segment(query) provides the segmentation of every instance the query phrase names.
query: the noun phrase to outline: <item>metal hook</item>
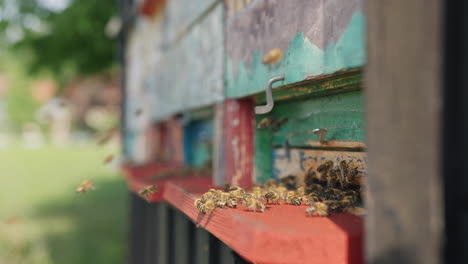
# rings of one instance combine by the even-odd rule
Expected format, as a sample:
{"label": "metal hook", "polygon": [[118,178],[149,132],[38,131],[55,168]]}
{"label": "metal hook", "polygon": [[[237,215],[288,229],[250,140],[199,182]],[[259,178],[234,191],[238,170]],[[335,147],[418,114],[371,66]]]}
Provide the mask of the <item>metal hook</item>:
{"label": "metal hook", "polygon": [[319,129],[314,129],[312,132],[317,135],[319,135],[319,141],[321,145],[326,144],[325,137],[327,133],[328,132],[324,129],[318,128]]}
{"label": "metal hook", "polygon": [[281,76],[274,77],[270,79],[266,88],[266,105],[260,106],[256,106],[255,109],[255,114],[266,114],[270,112],[273,108],[274,104],[274,102],[272,94],[272,87],[273,83],[278,82],[276,81],[281,81],[285,79],[284,75],[279,75]]}

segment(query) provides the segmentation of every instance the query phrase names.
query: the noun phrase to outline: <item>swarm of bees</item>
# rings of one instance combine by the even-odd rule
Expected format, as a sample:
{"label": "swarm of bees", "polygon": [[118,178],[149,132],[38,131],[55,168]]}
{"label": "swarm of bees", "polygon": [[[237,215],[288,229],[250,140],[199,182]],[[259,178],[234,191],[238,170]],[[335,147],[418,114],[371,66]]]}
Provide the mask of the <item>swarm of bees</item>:
{"label": "swarm of bees", "polygon": [[150,198],[152,194],[156,193],[158,190],[158,186],[154,185],[150,185],[145,187],[138,192],[138,195],[148,202],[150,202]]}
{"label": "swarm of bees", "polygon": [[307,216],[327,216],[331,213],[336,212],[353,212],[353,209],[362,202],[361,193],[361,187],[358,177],[359,172],[357,167],[352,166],[352,162],[343,160],[336,166],[332,160],[326,160],[315,170],[311,167],[306,173],[302,183],[293,174],[283,178],[279,181],[272,179],[267,181],[261,186],[255,186],[248,192],[237,186],[225,185],[222,190],[211,189],[194,202],[194,206],[200,213],[209,214],[213,212],[217,208],[236,208],[239,203],[245,208],[253,212],[265,212],[265,205],[273,205],[286,204],[295,206],[304,205],[308,206],[305,212]]}
{"label": "swarm of bees", "polygon": [[94,190],[95,188],[93,181],[92,181],[88,179],[84,181],[77,187],[76,192],[81,193],[82,193],[86,192],[90,190]]}

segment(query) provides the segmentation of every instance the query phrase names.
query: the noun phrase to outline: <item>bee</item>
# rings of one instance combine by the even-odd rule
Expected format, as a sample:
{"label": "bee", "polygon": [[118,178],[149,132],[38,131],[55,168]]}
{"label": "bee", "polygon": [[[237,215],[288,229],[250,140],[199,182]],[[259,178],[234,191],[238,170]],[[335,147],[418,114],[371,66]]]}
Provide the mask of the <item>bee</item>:
{"label": "bee", "polygon": [[257,211],[264,212],[265,208],[265,205],[259,200],[252,197],[248,197],[250,198],[245,198],[243,201],[243,206],[252,211],[255,212]]}
{"label": "bee", "polygon": [[211,214],[215,210],[216,206],[214,201],[210,199],[206,201],[203,206],[203,211],[201,212],[207,214],[205,213]]}
{"label": "bee", "polygon": [[266,65],[271,64],[276,64],[280,62],[282,60],[283,56],[283,52],[280,48],[276,48],[271,50],[263,57],[262,63]]}
{"label": "bee", "polygon": [[243,199],[247,194],[242,188],[238,187],[236,189],[229,192],[229,197],[232,198],[237,199],[238,201]]}
{"label": "bee", "polygon": [[329,212],[341,212],[347,207],[349,207],[349,202],[345,201],[324,201],[324,202],[328,207]]}
{"label": "bee", "polygon": [[293,191],[291,191],[287,193],[286,199],[286,203],[293,205],[301,205],[302,203],[302,197],[300,197]]}
{"label": "bee", "polygon": [[227,206],[231,208],[236,208],[237,206],[237,199],[229,198],[228,198],[227,202]]}
{"label": "bee", "polygon": [[259,199],[264,195],[262,195],[263,191],[261,187],[257,186],[255,186],[252,190],[250,194],[251,194],[254,198]]}
{"label": "bee", "polygon": [[333,188],[328,188],[324,190],[321,196],[326,200],[341,200],[343,196],[341,191],[337,189]]}
{"label": "bee", "polygon": [[326,172],[327,187],[329,187],[330,188],[335,186],[336,185],[337,175],[337,170],[333,169],[331,169]]}
{"label": "bee", "polygon": [[277,193],[273,191],[269,191],[271,192],[267,192],[264,196],[265,200],[266,198],[266,203],[269,204],[269,201],[273,201],[276,204],[280,204],[280,195]]}
{"label": "bee", "polygon": [[317,172],[322,173],[327,171],[331,169],[331,167],[332,169],[334,164],[332,160],[327,160],[323,162],[316,170]]}
{"label": "bee", "polygon": [[321,216],[321,217],[330,215],[329,214],[329,210],[328,205],[322,202],[316,202],[312,204],[306,210],[307,215],[310,216]]}
{"label": "bee", "polygon": [[227,206],[227,205],[229,198],[229,194],[227,193],[220,193],[220,194],[216,200],[216,206],[222,208],[226,206]]}
{"label": "bee", "polygon": [[279,130],[280,127],[284,124],[288,122],[288,118],[281,118],[277,120],[274,120],[272,121],[270,126],[272,131],[276,131]]}
{"label": "bee", "polygon": [[309,206],[316,202],[319,202],[320,200],[318,196],[316,194],[312,193],[310,194],[309,194],[306,201],[306,205],[310,205]]}
{"label": "bee", "polygon": [[194,202],[194,205],[197,210],[201,213],[204,213],[204,200],[203,202],[202,198],[198,198],[200,199],[196,199]]}
{"label": "bee", "polygon": [[139,196],[146,200],[148,203],[149,201],[150,196],[158,191],[158,186],[152,185],[150,185],[145,187],[138,192]]}
{"label": "bee", "polygon": [[108,164],[110,162],[114,159],[114,155],[110,154],[111,155],[106,156],[103,162],[104,164]]}
{"label": "bee", "polygon": [[107,143],[111,138],[112,140],[113,135],[117,133],[119,131],[119,127],[118,126],[114,126],[116,127],[113,127],[108,130],[97,136],[96,143],[99,145],[103,145]]}
{"label": "bee", "polygon": [[358,167],[353,168],[355,169],[350,170],[346,178],[347,182],[350,183],[355,183],[356,176],[359,174]]}
{"label": "bee", "polygon": [[340,182],[342,187],[342,189],[345,182],[345,178],[346,178],[348,174],[349,162],[347,162],[344,160],[343,159],[340,163],[340,171],[341,175]]}
{"label": "bee", "polygon": [[94,190],[95,188],[93,181],[89,180],[85,180],[77,187],[76,192],[77,192],[81,193],[86,192],[90,190]]}
{"label": "bee", "polygon": [[269,116],[271,117],[266,117],[260,120],[260,121],[257,126],[257,129],[261,130],[264,129],[269,128],[271,125],[273,121],[273,117]]}
{"label": "bee", "polygon": [[306,191],[306,194],[314,193],[319,196],[323,193],[324,189],[321,185],[317,184],[313,184],[311,185],[309,186],[311,187],[306,188],[305,193]]}
{"label": "bee", "polygon": [[281,183],[289,190],[294,190],[296,187],[296,176],[292,175],[289,175],[281,179]]}

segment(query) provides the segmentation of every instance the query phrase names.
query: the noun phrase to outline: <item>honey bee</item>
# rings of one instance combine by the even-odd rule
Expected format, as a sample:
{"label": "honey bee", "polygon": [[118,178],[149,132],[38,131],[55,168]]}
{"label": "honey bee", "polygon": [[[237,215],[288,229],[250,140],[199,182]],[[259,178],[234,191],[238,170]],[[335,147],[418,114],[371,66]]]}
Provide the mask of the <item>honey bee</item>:
{"label": "honey bee", "polygon": [[345,182],[345,178],[347,177],[348,173],[349,162],[347,162],[344,160],[343,159],[340,163],[340,170],[341,176],[340,181],[342,189],[343,187],[343,186]]}
{"label": "honey bee", "polygon": [[356,176],[359,174],[358,167],[353,168],[355,169],[350,170],[346,178],[347,182],[350,183],[355,183]]}
{"label": "honey bee", "polygon": [[271,192],[267,192],[264,196],[265,200],[266,198],[266,203],[269,204],[269,201],[273,201],[276,204],[280,204],[280,195],[277,193],[273,191],[269,191]]}
{"label": "honey bee", "polygon": [[286,202],[287,204],[296,205],[301,205],[302,203],[302,197],[299,197],[294,191],[290,191],[289,193],[288,191],[286,198]]}
{"label": "honey bee", "polygon": [[148,202],[149,202],[150,196],[158,191],[158,186],[152,185],[150,185],[145,187],[138,192],[139,196],[143,198]]}
{"label": "honey bee", "polygon": [[238,187],[238,188],[229,192],[229,197],[238,200],[238,201],[243,199],[247,194],[242,188]]}
{"label": "honey bee", "polygon": [[350,205],[348,201],[324,201],[324,202],[328,207],[329,212],[341,212],[347,207]]}
{"label": "honey bee", "polygon": [[257,211],[264,212],[265,208],[265,205],[259,200],[252,197],[248,197],[250,198],[245,198],[243,201],[243,206],[252,211],[255,212]]}
{"label": "honey bee", "polygon": [[86,192],[90,190],[94,190],[95,188],[93,181],[89,180],[85,180],[77,187],[76,192],[77,192],[81,193]]}
{"label": "honey bee", "polygon": [[309,194],[306,201],[306,205],[310,205],[309,206],[316,202],[319,202],[320,200],[318,196],[316,194],[312,193],[310,194]]}
{"label": "honey bee", "polygon": [[321,196],[326,200],[341,200],[343,196],[342,192],[340,190],[333,188],[328,188],[324,190]]}
{"label": "honey bee", "polygon": [[317,184],[313,184],[311,185],[307,188],[306,189],[306,194],[314,193],[319,196],[322,194],[324,189],[321,185]]}
{"label": "honey bee", "polygon": [[261,187],[257,186],[255,186],[252,190],[250,194],[251,194],[254,198],[259,199],[264,195],[262,195],[263,191]]}
{"label": "honey bee", "polygon": [[327,187],[334,187],[336,185],[337,175],[337,171],[335,169],[331,169],[326,172]]}
{"label": "honey bee", "polygon": [[329,214],[329,210],[328,205],[322,202],[314,202],[316,203],[312,203],[306,210],[307,215],[310,216],[319,216],[321,217],[330,215]]}
{"label": "honey bee", "polygon": [[273,117],[269,116],[271,117],[266,117],[260,120],[260,121],[257,126],[257,129],[261,130],[264,129],[269,128],[271,125],[273,121]]}
{"label": "honey bee", "polygon": [[201,213],[205,212],[204,211],[204,200],[203,202],[202,198],[198,198],[200,199],[196,199],[194,202],[194,205],[197,210]]}
{"label": "honey bee", "polygon": [[286,118],[281,118],[277,120],[274,120],[272,121],[270,126],[272,131],[276,131],[279,130],[280,127],[284,124],[288,122],[288,119]]}
{"label": "honey bee", "polygon": [[109,163],[110,162],[114,159],[114,155],[110,154],[111,155],[106,156],[103,162],[105,164]]}
{"label": "honey bee", "polygon": [[217,197],[216,202],[216,206],[219,207],[223,208],[223,207],[227,206],[227,204],[229,199],[229,195],[230,194],[222,192],[224,193],[219,193],[221,194]]}
{"label": "honey bee", "polygon": [[207,214],[205,213],[211,214],[215,210],[216,206],[214,201],[210,199],[208,200],[203,204],[203,208],[202,213],[203,213]]}
{"label": "honey bee", "polygon": [[236,208],[237,206],[237,199],[229,198],[228,198],[227,202],[227,206],[231,208]]}
{"label": "honey bee", "polygon": [[264,187],[267,189],[276,188],[277,186],[277,181],[274,179],[270,179],[268,180],[264,183]]}
{"label": "honey bee", "polygon": [[278,63],[282,60],[283,56],[283,52],[281,49],[277,48],[270,50],[263,58],[263,64],[267,65],[270,64],[274,64]]}
{"label": "honey bee", "polygon": [[331,169],[331,167],[332,169],[334,164],[332,160],[327,160],[323,162],[316,170],[317,172],[322,173],[327,171]]}

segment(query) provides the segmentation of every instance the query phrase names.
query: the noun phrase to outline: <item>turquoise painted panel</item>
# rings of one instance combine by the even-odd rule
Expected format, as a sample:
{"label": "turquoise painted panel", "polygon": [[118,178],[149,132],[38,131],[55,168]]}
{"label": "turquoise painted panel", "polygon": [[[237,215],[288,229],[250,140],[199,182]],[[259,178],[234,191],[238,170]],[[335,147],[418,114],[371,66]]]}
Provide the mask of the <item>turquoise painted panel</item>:
{"label": "turquoise painted panel", "polygon": [[286,141],[292,146],[310,146],[310,141],[317,141],[318,136],[312,133],[313,129],[319,128],[327,130],[326,141],[364,141],[365,133],[363,100],[361,91],[355,91],[333,95],[313,98],[305,101],[296,101],[276,105],[270,115],[279,120],[285,118],[289,119],[286,123],[280,126],[278,130],[272,132],[272,144],[278,146],[284,145]]}
{"label": "turquoise painted panel", "polygon": [[184,128],[184,158],[186,164],[192,167],[202,167],[207,162],[213,159],[212,153],[213,147],[213,142],[214,124],[213,120],[196,120],[188,123]]}
{"label": "turquoise painted panel", "polygon": [[[268,80],[272,77],[285,74],[285,81],[276,86],[299,82],[318,75],[334,73],[341,70],[364,66],[366,60],[365,29],[366,18],[363,13],[361,0],[333,0],[329,1],[307,0],[275,1],[258,0],[254,1],[240,12],[228,18],[226,29],[226,97],[240,97],[263,91]],[[284,58],[277,64],[265,66],[262,62],[263,57],[270,50],[279,47],[284,53]]]}

